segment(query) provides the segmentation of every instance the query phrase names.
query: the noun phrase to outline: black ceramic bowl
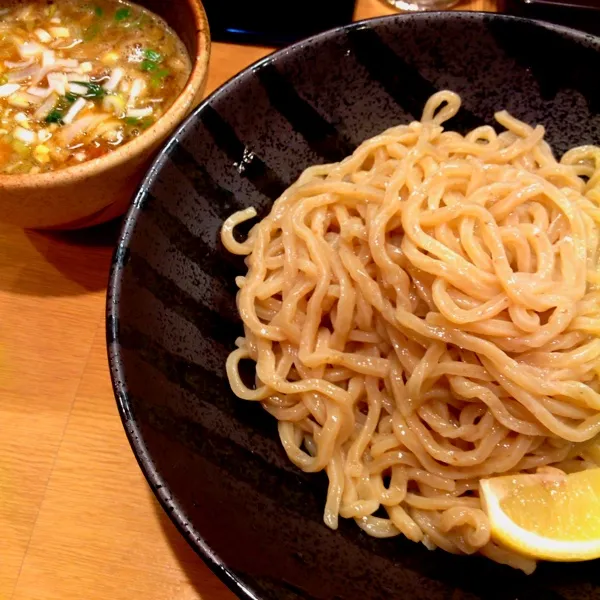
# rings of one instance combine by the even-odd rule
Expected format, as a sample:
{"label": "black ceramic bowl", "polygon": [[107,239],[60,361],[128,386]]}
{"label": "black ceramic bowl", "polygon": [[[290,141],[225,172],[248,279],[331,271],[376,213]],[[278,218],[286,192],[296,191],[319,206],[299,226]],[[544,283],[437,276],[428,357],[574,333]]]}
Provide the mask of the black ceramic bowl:
{"label": "black ceramic bowl", "polygon": [[275,198],[310,164],[342,159],[360,142],[386,128],[419,117],[426,98],[444,87],[461,93],[465,108],[448,126],[463,130],[481,123],[492,123],[494,111],[504,108],[530,123],[542,123],[557,153],[579,144],[600,143],[600,40],[573,31],[501,16],[472,13],[437,13],[381,18],[325,33],[270,56],[233,79],[203,103],[173,137],[151,169],[129,212],[114,260],[108,300],[108,343],[114,388],[126,431],[151,487],[184,536],[212,568],[240,597],[265,599],[410,599],[451,600],[482,598],[525,600],[600,598],[600,564],[543,565],[530,577],[476,557],[453,557],[401,539],[379,540],[366,537],[353,522],[342,521],[339,531],[328,530],[322,521],[326,476],[303,474],[290,464],[279,444],[275,423],[258,405],[238,400],[231,394],[224,372],[225,358],[242,330],[236,312],[234,279],[244,265],[224,251],[219,242],[220,223],[235,210],[254,205],[264,216]]}

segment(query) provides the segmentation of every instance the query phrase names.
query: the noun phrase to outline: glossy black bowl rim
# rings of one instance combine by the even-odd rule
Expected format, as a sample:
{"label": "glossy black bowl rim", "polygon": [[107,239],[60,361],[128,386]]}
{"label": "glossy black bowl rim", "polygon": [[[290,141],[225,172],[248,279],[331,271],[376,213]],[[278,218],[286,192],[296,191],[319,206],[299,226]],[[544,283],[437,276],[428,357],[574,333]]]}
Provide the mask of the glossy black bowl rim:
{"label": "glossy black bowl rim", "polygon": [[121,279],[137,218],[143,207],[146,195],[156,176],[167,159],[172,146],[204,109],[217,98],[228,93],[233,86],[249,72],[291,52],[297,52],[319,40],[335,37],[341,32],[362,28],[391,20],[406,21],[420,20],[461,21],[466,15],[476,19],[509,22],[528,22],[566,35],[573,39],[583,41],[597,38],[591,34],[551,23],[498,13],[477,11],[434,11],[389,15],[362,20],[317,34],[278,50],[253,63],[232,77],[204,99],[172,134],[153,162],[137,191],[126,215],[112,259],[106,298],[106,336],[110,375],[119,413],[129,442],[139,465],[156,498],[176,527],[192,548],[228,588],[243,600],[261,600],[261,596],[242,582],[220,557],[216,554],[188,520],[184,512],[172,498],[168,487],[155,467],[130,409],[127,389],[119,345],[119,303],[121,291]]}

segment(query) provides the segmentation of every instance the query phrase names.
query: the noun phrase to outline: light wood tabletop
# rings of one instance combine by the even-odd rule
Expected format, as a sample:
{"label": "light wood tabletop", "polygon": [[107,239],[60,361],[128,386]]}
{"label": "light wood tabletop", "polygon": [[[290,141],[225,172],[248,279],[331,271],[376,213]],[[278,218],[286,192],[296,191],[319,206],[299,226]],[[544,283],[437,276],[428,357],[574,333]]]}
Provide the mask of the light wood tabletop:
{"label": "light wood tabletop", "polygon": [[[113,397],[107,364],[104,327],[105,293],[112,249],[120,226],[114,223],[89,231],[54,234],[24,231],[0,224],[0,600],[186,600],[190,599],[221,600],[233,598],[233,594],[208,570],[180,536],[152,496],[126,440]],[[209,92],[249,64],[272,51],[268,48],[214,43],[208,85]],[[358,0],[356,18],[394,13],[378,0]],[[496,0],[470,0],[458,8],[494,11]]]}

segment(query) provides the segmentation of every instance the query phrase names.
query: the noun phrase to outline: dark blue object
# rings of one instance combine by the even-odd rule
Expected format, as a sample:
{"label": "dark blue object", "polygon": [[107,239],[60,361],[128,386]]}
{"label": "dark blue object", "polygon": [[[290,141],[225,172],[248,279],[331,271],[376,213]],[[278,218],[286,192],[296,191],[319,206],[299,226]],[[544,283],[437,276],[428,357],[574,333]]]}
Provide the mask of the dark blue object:
{"label": "dark blue object", "polygon": [[170,140],[148,174],[127,217],[114,260],[108,295],[107,333],[111,372],[117,401],[130,442],[154,493],[184,536],[210,566],[239,596],[248,599],[277,600],[321,599],[358,600],[596,600],[600,599],[600,563],[542,565],[529,577],[479,557],[456,557],[397,538],[385,540],[369,538],[353,522],[341,519],[339,531],[327,530],[322,520],[326,486],[325,474],[303,474],[290,463],[281,448],[274,421],[259,405],[234,398],[225,377],[224,362],[242,328],[236,313],[234,276],[243,272],[243,262],[224,251],[218,238],[222,221],[237,209],[254,205],[263,217],[279,194],[309,165],[341,159],[360,142],[396,124],[419,118],[424,103],[433,92],[447,87],[461,94],[464,108],[448,125],[461,131],[493,120],[494,111],[504,108],[522,120],[545,125],[548,140],[559,154],[577,144],[600,143],[600,40],[575,31],[499,15],[451,12],[396,16],[364,22],[317,36],[266,58],[233,79],[204,102]]}
{"label": "dark blue object", "polygon": [[334,27],[352,22],[355,0],[204,0],[203,4],[206,10],[213,40],[226,40],[268,45],[286,45],[298,40]]}

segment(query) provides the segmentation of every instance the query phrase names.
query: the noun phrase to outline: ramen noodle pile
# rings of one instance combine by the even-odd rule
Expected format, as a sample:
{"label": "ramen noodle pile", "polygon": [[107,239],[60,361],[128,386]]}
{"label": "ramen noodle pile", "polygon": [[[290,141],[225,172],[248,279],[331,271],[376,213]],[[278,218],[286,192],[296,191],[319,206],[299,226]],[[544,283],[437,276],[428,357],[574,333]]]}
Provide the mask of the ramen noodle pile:
{"label": "ramen noodle pile", "polygon": [[[235,226],[257,215],[253,207],[236,213],[223,224],[222,239],[229,252],[246,256],[247,274],[237,278],[237,304],[245,328],[226,364],[232,390],[241,399],[259,401],[278,421],[280,439],[291,461],[305,472],[326,471],[329,481],[324,522],[337,529],[339,517],[354,519],[359,527],[376,538],[403,535],[432,549],[437,547],[452,553],[480,554],[531,573],[536,562],[495,542],[479,492],[481,479],[509,473],[532,473],[552,467],[568,473],[597,466],[589,450],[600,430],[600,275],[598,267],[600,208],[600,149],[588,145],[570,150],[557,162],[540,126],[532,127],[502,111],[495,115],[504,132],[481,126],[464,136],[441,126],[460,110],[460,97],[446,90],[428,99],[421,121],[394,127],[367,141],[341,163],[310,167],[274,204],[270,214],[253,226],[245,242],[233,234]],[[248,359],[256,363],[256,385],[246,386],[239,372],[240,361]]]}

